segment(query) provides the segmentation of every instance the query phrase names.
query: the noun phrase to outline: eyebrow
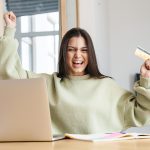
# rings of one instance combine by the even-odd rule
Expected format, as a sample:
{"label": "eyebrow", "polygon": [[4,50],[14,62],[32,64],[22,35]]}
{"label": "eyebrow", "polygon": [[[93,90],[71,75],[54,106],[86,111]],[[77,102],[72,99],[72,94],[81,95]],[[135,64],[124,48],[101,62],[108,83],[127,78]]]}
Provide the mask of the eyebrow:
{"label": "eyebrow", "polygon": [[[68,45],[68,47],[73,48],[77,48],[69,45]],[[80,47],[82,48],[86,48],[87,49],[86,45],[85,47]]]}

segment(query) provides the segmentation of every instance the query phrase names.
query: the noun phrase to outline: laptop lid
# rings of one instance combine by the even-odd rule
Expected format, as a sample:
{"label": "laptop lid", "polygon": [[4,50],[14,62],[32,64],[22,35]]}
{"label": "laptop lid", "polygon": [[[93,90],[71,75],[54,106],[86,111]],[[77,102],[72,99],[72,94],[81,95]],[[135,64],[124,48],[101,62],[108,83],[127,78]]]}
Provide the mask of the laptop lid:
{"label": "laptop lid", "polygon": [[0,80],[0,141],[52,141],[53,137],[52,135],[51,124],[49,105],[48,98],[46,82],[43,78],[37,78],[35,79],[22,79],[4,80]]}

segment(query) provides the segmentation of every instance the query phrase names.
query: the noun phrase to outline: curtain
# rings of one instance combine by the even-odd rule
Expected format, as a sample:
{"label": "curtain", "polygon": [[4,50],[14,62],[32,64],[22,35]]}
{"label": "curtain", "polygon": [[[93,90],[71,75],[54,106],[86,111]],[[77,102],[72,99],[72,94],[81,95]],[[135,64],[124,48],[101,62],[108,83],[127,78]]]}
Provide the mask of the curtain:
{"label": "curtain", "polygon": [[17,17],[22,16],[32,15],[37,14],[45,13],[54,12],[58,11],[58,0],[6,0],[6,6],[8,11],[13,11]]}

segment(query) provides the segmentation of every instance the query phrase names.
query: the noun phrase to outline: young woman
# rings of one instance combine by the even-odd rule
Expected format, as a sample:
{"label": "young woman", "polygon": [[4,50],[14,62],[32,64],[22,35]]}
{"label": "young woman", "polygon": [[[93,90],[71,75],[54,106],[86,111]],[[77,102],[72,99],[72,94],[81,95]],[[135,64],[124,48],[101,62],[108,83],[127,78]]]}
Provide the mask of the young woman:
{"label": "young woman", "polygon": [[0,40],[0,75],[2,79],[19,78],[19,79],[26,78],[32,78],[41,77],[46,78],[49,98],[52,121],[53,131],[55,134],[72,133],[102,133],[120,131],[132,126],[141,126],[150,123],[150,60],[146,60],[142,66],[140,80],[135,84],[134,89],[137,94],[136,96],[132,93],[122,88],[112,79],[100,73],[98,68],[93,45],[92,41],[89,35],[85,30],[78,28],[74,28],[68,31],[63,37],[60,48],[59,63],[59,68],[58,73],[54,73],[50,75],[46,74],[38,74],[24,70],[22,67],[17,53],[18,43],[14,38],[16,22],[16,16],[11,12],[9,12],[4,15],[6,26],[4,36]]}

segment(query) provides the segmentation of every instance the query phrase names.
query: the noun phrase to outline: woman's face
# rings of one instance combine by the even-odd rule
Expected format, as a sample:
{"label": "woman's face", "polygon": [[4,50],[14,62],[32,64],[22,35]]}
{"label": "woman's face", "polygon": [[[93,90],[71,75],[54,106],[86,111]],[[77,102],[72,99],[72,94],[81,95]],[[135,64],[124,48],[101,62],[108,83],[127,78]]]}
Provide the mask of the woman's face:
{"label": "woman's face", "polygon": [[85,40],[82,36],[78,36],[80,37],[72,37],[69,41],[67,51],[67,55],[66,60],[69,70],[69,75],[78,76],[79,76],[85,75],[85,70],[88,64],[88,51],[87,46]]}

